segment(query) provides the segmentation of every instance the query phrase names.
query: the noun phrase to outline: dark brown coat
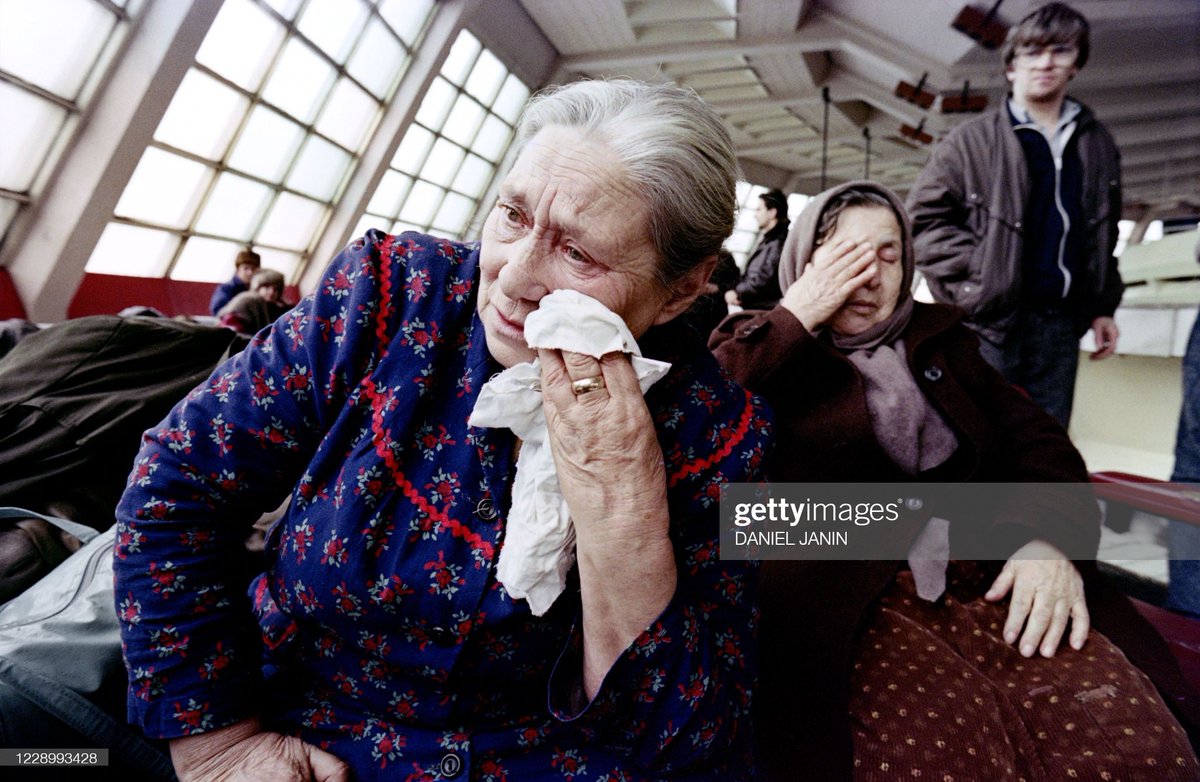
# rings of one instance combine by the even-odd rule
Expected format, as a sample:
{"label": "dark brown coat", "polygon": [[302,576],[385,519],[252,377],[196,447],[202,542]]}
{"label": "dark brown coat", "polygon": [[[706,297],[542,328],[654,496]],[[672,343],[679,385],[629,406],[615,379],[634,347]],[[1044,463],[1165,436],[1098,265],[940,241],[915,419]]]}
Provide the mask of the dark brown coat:
{"label": "dark brown coat", "polygon": [[[756,728],[762,761],[774,780],[850,779],[852,748],[847,711],[852,644],[862,615],[895,575],[898,562],[769,562],[764,565],[761,584],[760,677],[756,694]],[[731,315],[712,336],[709,343],[721,364],[749,389],[764,396],[775,409],[777,440],[771,478],[783,482],[895,482],[911,480],[888,459],[873,434],[861,379],[852,364],[824,341],[809,334],[789,312],[779,306],[767,313]],[[911,371],[919,387],[952,427],[961,445],[948,466],[918,480],[1053,483],[1088,481],[1085,464],[1061,427],[979,358],[976,338],[960,322],[961,312],[948,306],[917,304],[904,339]],[[1194,721],[1200,708],[1184,683],[1165,645],[1122,594],[1098,577],[1093,564],[1081,563],[1094,626],[1114,640],[1161,688],[1182,695],[1171,705]],[[1073,554],[1089,547],[1093,556],[1099,539],[1099,518],[1094,508],[1075,507],[1065,514],[994,508],[983,526],[1014,550],[1036,535]]]}

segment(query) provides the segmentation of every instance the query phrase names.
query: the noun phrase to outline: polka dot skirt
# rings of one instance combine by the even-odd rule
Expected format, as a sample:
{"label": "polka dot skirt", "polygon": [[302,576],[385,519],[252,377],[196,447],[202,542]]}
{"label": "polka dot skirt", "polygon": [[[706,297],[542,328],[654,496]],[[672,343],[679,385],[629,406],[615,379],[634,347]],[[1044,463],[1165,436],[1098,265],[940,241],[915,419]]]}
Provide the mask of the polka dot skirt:
{"label": "polka dot skirt", "polygon": [[1055,658],[1025,658],[1001,637],[1008,603],[989,604],[980,597],[990,584],[974,564],[954,562],[949,570],[947,593],[934,604],[918,599],[910,572],[902,571],[869,615],[856,649],[850,705],[854,745],[854,779],[858,782],[909,779],[938,782],[1098,780],[1132,782],[1198,782],[1200,767],[1183,731],[1150,682],[1106,637],[1092,630],[1082,651],[1071,650],[1064,639]]}

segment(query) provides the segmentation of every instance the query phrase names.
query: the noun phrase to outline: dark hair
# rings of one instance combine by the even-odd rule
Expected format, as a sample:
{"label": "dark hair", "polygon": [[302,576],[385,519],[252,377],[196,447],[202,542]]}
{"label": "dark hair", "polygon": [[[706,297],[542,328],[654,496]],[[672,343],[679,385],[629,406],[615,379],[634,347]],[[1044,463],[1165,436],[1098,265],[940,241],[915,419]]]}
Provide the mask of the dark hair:
{"label": "dark hair", "polygon": [[[862,206],[875,207],[884,207],[895,214],[895,209],[890,201],[883,194],[870,190],[862,190],[855,188],[850,188],[839,193],[831,198],[820,215],[818,222],[815,240],[815,244],[819,246],[835,232],[840,214],[849,208]],[[897,220],[902,219],[897,214]]]}
{"label": "dark hair", "polygon": [[235,268],[244,265],[249,265],[257,268],[261,268],[261,258],[259,254],[248,248],[246,248],[238,253],[235,259]]}
{"label": "dark hair", "polygon": [[759,197],[767,208],[775,211],[777,221],[781,224],[786,225],[790,222],[788,214],[788,205],[786,197],[779,189],[771,189],[759,194]]}
{"label": "dark hair", "polygon": [[1086,64],[1089,54],[1089,24],[1086,18],[1064,3],[1052,2],[1027,15],[1009,33],[1002,50],[1003,60],[1006,67],[1011,65],[1020,46],[1045,46],[1053,44],[1073,44],[1079,49],[1074,65],[1080,69]]}

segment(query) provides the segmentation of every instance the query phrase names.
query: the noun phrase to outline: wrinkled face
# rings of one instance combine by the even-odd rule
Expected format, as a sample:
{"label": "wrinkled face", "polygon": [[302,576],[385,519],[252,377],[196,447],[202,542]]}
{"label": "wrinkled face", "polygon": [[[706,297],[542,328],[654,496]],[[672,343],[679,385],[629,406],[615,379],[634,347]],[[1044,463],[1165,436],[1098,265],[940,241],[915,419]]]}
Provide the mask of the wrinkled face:
{"label": "wrinkled face", "polygon": [[1006,69],[1006,76],[1012,85],[1014,98],[1021,104],[1048,100],[1065,95],[1069,82],[1078,72],[1075,62],[1078,56],[1078,48],[1069,44],[1053,44],[1043,45],[1031,44],[1017,47],[1012,61]]}
{"label": "wrinkled face", "polygon": [[768,208],[763,200],[759,197],[755,215],[757,225],[760,230],[769,230],[773,221],[777,219],[775,211]]}
{"label": "wrinkled face", "polygon": [[243,283],[248,285],[256,272],[259,271],[259,267],[249,264],[239,264],[236,268],[236,276]]}
{"label": "wrinkled face", "polygon": [[505,367],[534,359],[536,353],[528,347],[523,332],[524,321],[543,296],[558,289],[574,289],[594,298],[622,317],[636,338],[649,328],[676,315],[676,301],[655,278],[660,259],[649,238],[647,213],[641,195],[625,181],[620,163],[606,147],[583,138],[576,130],[549,126],[538,133],[527,145],[500,186],[497,201],[484,225],[481,249],[481,280],[478,303],[490,353]]}
{"label": "wrinkled face", "polygon": [[872,205],[849,207],[839,215],[834,233],[826,238],[813,254],[814,261],[828,253],[842,241],[869,242],[873,247],[872,275],[866,283],[851,294],[846,302],[829,321],[830,328],[839,334],[851,336],[859,334],[890,317],[897,304],[903,279],[902,256],[902,233],[898,220],[890,208]]}

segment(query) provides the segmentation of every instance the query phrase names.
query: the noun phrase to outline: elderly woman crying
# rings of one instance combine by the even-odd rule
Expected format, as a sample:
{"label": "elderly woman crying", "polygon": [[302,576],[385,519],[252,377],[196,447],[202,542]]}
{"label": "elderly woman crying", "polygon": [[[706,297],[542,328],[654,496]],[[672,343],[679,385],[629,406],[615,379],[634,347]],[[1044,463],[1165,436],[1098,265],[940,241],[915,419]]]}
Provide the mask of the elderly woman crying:
{"label": "elderly woman crying", "polygon": [[[755,566],[717,559],[717,486],[758,478],[769,436],[763,405],[724,376],[694,330],[677,319],[703,289],[735,214],[736,165],[729,136],[712,110],[683,88],[615,81],[577,83],[534,97],[519,125],[520,153],[502,183],[478,244],[371,231],[334,259],[318,289],[203,383],[147,436],[120,508],[115,581],[130,682],[129,713],[151,736],[167,738],[180,779],[528,780],[747,779],[748,711],[753,681]],[[290,508],[267,536],[267,569],[247,586],[227,564],[250,522],[290,491]],[[494,421],[514,411],[524,417],[507,428]]]}
{"label": "elderly woman crying", "polygon": [[[773,779],[1096,779],[1195,780],[1200,771],[1181,722],[1194,732],[1198,707],[1164,644],[1122,595],[1096,574],[1094,563],[1071,561],[1094,557],[1099,537],[1099,510],[1086,493],[1059,489],[1056,502],[991,503],[983,490],[959,513],[912,531],[911,565],[901,561],[768,562],[762,577],[762,673],[756,698],[756,732]],[[914,263],[909,221],[897,196],[873,182],[851,182],[815,196],[791,230],[779,269],[784,298],[771,312],[728,317],[709,341],[722,364],[745,386],[765,396],[775,409],[778,442],[768,469],[773,480],[794,482],[1087,483],[1086,467],[1062,428],[980,359],[975,338],[950,306],[915,303],[910,294]],[[941,561],[920,554],[959,541],[989,544],[999,561]]]}

